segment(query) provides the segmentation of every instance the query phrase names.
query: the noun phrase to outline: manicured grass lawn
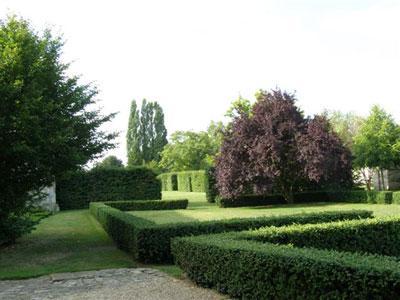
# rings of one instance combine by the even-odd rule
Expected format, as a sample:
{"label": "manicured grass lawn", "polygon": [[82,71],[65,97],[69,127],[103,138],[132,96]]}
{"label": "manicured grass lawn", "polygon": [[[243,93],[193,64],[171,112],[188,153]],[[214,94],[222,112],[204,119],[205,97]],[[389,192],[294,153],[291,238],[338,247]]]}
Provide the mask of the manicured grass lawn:
{"label": "manicured grass lawn", "polygon": [[16,245],[5,248],[0,248],[0,279],[13,279],[33,277],[52,273],[91,270],[111,268],[134,267],[135,263],[129,255],[117,248],[95,219],[90,215],[88,210],[76,210],[72,211],[61,212],[42,220],[35,231],[19,239]]}
{"label": "manicured grass lawn", "polygon": [[375,216],[400,215],[400,205],[366,204],[338,203],[322,203],[304,204],[282,205],[275,205],[258,207],[224,208],[220,208],[213,204],[207,203],[205,199],[205,194],[201,193],[165,192],[163,192],[163,199],[178,199],[185,198],[189,199],[189,207],[185,210],[155,211],[142,211],[128,212],[134,215],[150,220],[158,224],[196,221],[197,220],[201,221],[222,219],[260,217],[261,216],[280,215],[300,213],[306,213],[324,211],[363,209],[373,211]]}

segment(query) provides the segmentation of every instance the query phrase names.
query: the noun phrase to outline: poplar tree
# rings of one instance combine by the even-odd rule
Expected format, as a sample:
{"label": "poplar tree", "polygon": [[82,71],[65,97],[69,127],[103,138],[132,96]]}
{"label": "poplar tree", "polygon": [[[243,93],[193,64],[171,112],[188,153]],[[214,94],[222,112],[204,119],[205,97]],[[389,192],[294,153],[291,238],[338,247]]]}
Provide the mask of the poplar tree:
{"label": "poplar tree", "polygon": [[149,102],[145,99],[143,99],[140,110],[138,108],[135,101],[132,101],[131,110],[128,127],[127,140],[128,166],[130,166],[146,164],[153,161],[158,162],[160,161],[160,154],[167,142],[167,131],[164,122],[164,114],[160,105],[156,102]]}

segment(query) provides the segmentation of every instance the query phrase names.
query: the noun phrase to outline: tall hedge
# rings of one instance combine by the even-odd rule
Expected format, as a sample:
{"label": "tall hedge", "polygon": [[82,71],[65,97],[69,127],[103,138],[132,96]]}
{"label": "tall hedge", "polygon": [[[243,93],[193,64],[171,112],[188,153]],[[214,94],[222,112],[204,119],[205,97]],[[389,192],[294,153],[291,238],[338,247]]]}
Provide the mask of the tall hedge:
{"label": "tall hedge", "polygon": [[215,176],[214,171],[215,173],[215,168],[210,168],[206,170],[184,171],[180,172],[176,172],[164,173],[158,176],[162,184],[162,191],[198,192],[202,192],[206,193],[207,201],[210,202],[214,202],[217,195],[216,183]]}
{"label": "tall hedge", "polygon": [[70,174],[64,178],[57,180],[56,190],[57,202],[62,210],[88,208],[90,202],[95,201],[137,200],[161,199],[161,184],[154,172],[146,168],[139,167],[130,169],[93,169],[89,171],[78,172]]}

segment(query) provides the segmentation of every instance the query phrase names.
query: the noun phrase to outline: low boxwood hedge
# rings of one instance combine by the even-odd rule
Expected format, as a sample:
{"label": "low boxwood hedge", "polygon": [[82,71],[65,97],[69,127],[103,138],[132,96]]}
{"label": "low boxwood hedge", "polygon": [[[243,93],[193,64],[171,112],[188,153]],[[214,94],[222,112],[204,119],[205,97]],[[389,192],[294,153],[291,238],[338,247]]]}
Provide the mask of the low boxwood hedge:
{"label": "low boxwood hedge", "polygon": [[188,199],[181,199],[179,200],[151,200],[137,201],[139,200],[131,201],[119,201],[105,202],[103,203],[111,207],[116,208],[122,211],[127,211],[150,210],[167,210],[182,209],[186,209],[188,205]]}
{"label": "low boxwood hedge", "polygon": [[400,217],[387,217],[387,218],[355,220],[350,220],[335,222],[315,224],[295,225],[280,227],[272,227],[264,228],[251,232],[243,232],[240,238],[255,240],[262,242],[268,242],[276,244],[291,244],[297,247],[311,247],[321,249],[331,249],[340,251],[359,252],[367,252],[373,254],[393,256],[400,256]]}
{"label": "low boxwood hedge", "polygon": [[298,248],[291,245],[279,245],[248,240],[243,240],[236,238],[241,233],[226,233],[215,235],[206,235],[173,239],[172,244],[172,250],[176,264],[182,268],[190,278],[201,286],[214,288],[237,299],[398,299],[400,295],[400,265],[398,258],[347,252],[340,252],[333,250],[323,250],[311,248]]}
{"label": "low boxwood hedge", "polygon": [[328,212],[255,218],[222,220],[202,222],[190,222],[170,224],[159,224],[134,216],[111,207],[103,203],[90,203],[90,212],[96,217],[118,246],[132,253],[135,259],[142,262],[153,263],[172,262],[172,256],[170,250],[170,245],[171,239],[175,237],[234,231],[239,231],[258,228],[265,226],[282,226],[297,223],[297,224],[316,223],[349,219],[368,218],[372,216],[372,212],[362,210],[358,211]]}
{"label": "low boxwood hedge", "polygon": [[[369,203],[392,204],[393,192],[389,191],[373,191],[369,192],[361,190],[344,190],[342,191],[318,191],[302,192],[294,194],[294,203],[321,202],[336,202],[359,203]],[[217,202],[219,206],[223,208],[232,207],[253,206],[257,206],[279,204],[285,204],[287,203],[282,195],[277,194],[275,195],[243,195],[236,198],[223,198],[217,197]]]}

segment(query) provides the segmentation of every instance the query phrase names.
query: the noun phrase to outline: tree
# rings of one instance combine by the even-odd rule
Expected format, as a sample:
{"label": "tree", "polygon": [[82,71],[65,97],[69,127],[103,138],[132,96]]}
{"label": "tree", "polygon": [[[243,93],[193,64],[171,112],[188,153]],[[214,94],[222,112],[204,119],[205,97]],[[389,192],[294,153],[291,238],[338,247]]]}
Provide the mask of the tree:
{"label": "tree", "polygon": [[131,109],[128,127],[127,138],[128,167],[129,166],[148,164],[154,165],[161,160],[160,154],[167,142],[167,131],[164,122],[164,114],[160,105],[156,102],[149,102],[145,99],[143,99],[140,110],[138,109],[135,101],[133,100],[131,105]]}
{"label": "tree", "polygon": [[108,168],[106,169],[115,168],[124,168],[123,162],[115,156],[113,155],[109,156],[108,156],[105,158],[94,167],[99,168]]}
{"label": "tree", "polygon": [[159,162],[161,159],[161,152],[163,151],[164,147],[168,142],[167,137],[167,130],[164,123],[164,114],[162,109],[160,105],[156,102],[154,104],[154,134],[155,134],[152,147],[153,151],[153,152],[152,156],[154,161]]}
{"label": "tree", "polygon": [[[12,241],[28,229],[22,222],[28,204],[32,199],[32,191],[39,190],[67,171],[79,169],[90,160],[98,157],[104,151],[114,147],[112,141],[117,134],[100,131],[100,126],[113,118],[113,114],[104,116],[97,110],[89,110],[96,102],[97,89],[93,86],[79,84],[79,78],[67,75],[68,65],[61,62],[60,56],[63,44],[61,39],[53,36],[48,30],[41,34],[34,31],[26,20],[11,17],[0,24],[0,184],[0,241]],[[14,226],[21,220],[21,226]]]}
{"label": "tree", "polygon": [[339,111],[325,111],[324,114],[331,124],[333,129],[337,134],[340,138],[345,146],[347,147],[353,152],[354,137],[358,134],[360,128],[364,121],[362,117],[358,116],[353,113],[343,113]]}
{"label": "tree", "polygon": [[400,143],[400,129],[393,119],[391,115],[387,113],[381,108],[376,105],[372,107],[370,114],[361,127],[358,134],[354,137],[354,166],[361,170],[368,190],[371,190],[371,181],[373,173],[377,171],[383,188],[385,185],[383,174],[383,170],[397,167],[400,163],[400,149],[398,146]]}
{"label": "tree", "polygon": [[313,119],[304,118],[303,114],[295,105],[295,96],[277,89],[270,92],[260,91],[257,101],[253,106],[250,114],[244,112],[235,117],[230,127],[225,133],[220,155],[217,159],[216,168],[217,183],[220,193],[224,197],[236,197],[243,193],[254,192],[258,194],[270,192],[280,192],[288,202],[293,202],[293,193],[306,187],[310,183],[316,184],[329,183],[343,184],[347,185],[351,183],[351,157],[349,151],[343,146],[335,133],[330,129],[326,120],[322,117],[317,117]]}
{"label": "tree", "polygon": [[161,155],[160,167],[164,168],[165,170],[172,171],[197,170],[204,169],[213,165],[214,163],[214,159],[220,148],[221,138],[222,123],[216,123],[212,122],[206,132],[178,131],[172,134],[170,144],[166,145]]}
{"label": "tree", "polygon": [[138,112],[136,101],[132,99],[129,120],[127,134],[127,147],[128,161],[128,165],[138,165],[142,164],[141,147],[140,149],[141,142],[139,134],[140,130],[140,121],[139,110]]}

